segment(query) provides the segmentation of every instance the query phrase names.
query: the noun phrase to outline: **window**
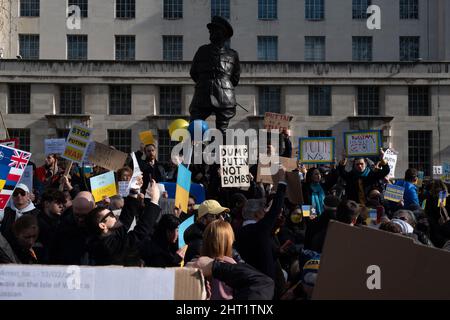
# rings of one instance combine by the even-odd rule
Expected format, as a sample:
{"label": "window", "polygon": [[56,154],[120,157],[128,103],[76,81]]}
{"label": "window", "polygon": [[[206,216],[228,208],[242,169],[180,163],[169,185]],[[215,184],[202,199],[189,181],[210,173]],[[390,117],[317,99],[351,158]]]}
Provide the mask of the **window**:
{"label": "window", "polygon": [[122,115],[131,114],[131,104],[132,102],[131,85],[109,85],[109,113],[112,115]]}
{"label": "window", "polygon": [[352,50],[353,61],[372,61],[372,37],[362,37],[356,36],[358,37],[353,37]]}
{"label": "window", "polygon": [[418,0],[400,0],[400,19],[418,19],[419,17],[419,13]]}
{"label": "window", "polygon": [[69,0],[68,3],[69,8],[70,6],[75,5],[79,7],[81,12],[81,17],[88,17],[88,0]]}
{"label": "window", "polygon": [[30,113],[30,84],[10,84],[9,87],[9,113],[14,114],[19,113],[26,113],[24,114]]}
{"label": "window", "polygon": [[182,100],[181,87],[177,86],[160,86],[160,114],[165,115],[181,115],[181,102]]}
{"label": "window", "polygon": [[60,89],[60,114],[82,114],[82,90],[81,86],[69,85],[63,85]]}
{"label": "window", "polygon": [[281,107],[281,87],[263,86],[265,87],[260,87],[259,92],[259,115],[263,115],[268,112],[280,113]]}
{"label": "window", "polygon": [[20,16],[23,17],[39,17],[40,13],[40,0],[20,0]]}
{"label": "window", "polygon": [[323,20],[324,18],[324,0],[305,0],[305,19],[308,20]]}
{"label": "window", "polygon": [[163,36],[163,60],[166,61],[181,61],[183,58],[183,36]]}
{"label": "window", "polygon": [[56,129],[57,138],[62,138],[66,139],[71,129]]}
{"label": "window", "polygon": [[409,168],[414,168],[420,171],[423,171],[426,176],[431,174],[431,169],[432,135],[432,131],[416,131],[412,130],[408,132],[408,152]]}
{"label": "window", "polygon": [[171,154],[172,148],[179,142],[175,141],[171,141],[168,130],[158,130],[158,159],[160,162],[169,163],[170,160],[171,162]]}
{"label": "window", "polygon": [[309,116],[331,116],[331,86],[309,86]]}
{"label": "window", "polygon": [[359,86],[358,89],[358,94],[357,98],[358,102],[358,115],[379,115],[379,88],[375,86]]}
{"label": "window", "polygon": [[33,34],[20,34],[19,37],[19,52],[20,56],[24,59],[39,59],[39,35]]}
{"label": "window", "polygon": [[19,129],[12,128],[8,128],[8,130],[10,138],[16,138],[19,140],[19,144],[18,149],[25,151],[30,151],[30,130],[29,128]]}
{"label": "window", "polygon": [[411,37],[407,36],[409,37],[400,37],[400,61],[414,61],[418,60],[420,56],[419,53],[419,37]]}
{"label": "window", "polygon": [[131,129],[123,129],[119,130],[107,130],[108,138],[108,143],[109,145],[114,147],[118,150],[127,153],[131,153],[131,133],[132,133]]}
{"label": "window", "polygon": [[128,35],[117,35],[119,36],[115,36],[115,40],[116,60],[135,60],[135,37],[133,34],[132,36]]}
{"label": "window", "polygon": [[325,37],[311,37],[307,36],[306,38],[305,36],[305,60],[308,61],[324,61],[325,59]]}
{"label": "window", "polygon": [[332,137],[332,130],[309,130],[308,133],[308,137]]}
{"label": "window", "polygon": [[130,19],[135,18],[135,0],[116,0],[116,18]]}
{"label": "window", "polygon": [[88,40],[87,35],[67,35],[67,59],[70,60],[87,60],[87,50]]}
{"label": "window", "polygon": [[429,97],[429,87],[425,86],[410,86],[408,89],[408,104],[409,116],[430,116]]}
{"label": "window", "polygon": [[352,0],[352,18],[355,19],[368,19],[366,18],[370,15],[367,14],[367,9],[371,4],[371,0]]}
{"label": "window", "polygon": [[263,61],[274,61],[278,60],[278,37],[276,36],[259,36],[257,37],[258,45],[258,60]]}
{"label": "window", "polygon": [[164,19],[182,19],[183,17],[183,0],[164,0],[163,5],[163,15]]}
{"label": "window", "polygon": [[226,19],[230,19],[230,1],[228,0],[211,0],[211,17],[216,16],[220,16]]}
{"label": "window", "polygon": [[277,0],[258,0],[258,19],[265,20],[273,20],[277,19]]}

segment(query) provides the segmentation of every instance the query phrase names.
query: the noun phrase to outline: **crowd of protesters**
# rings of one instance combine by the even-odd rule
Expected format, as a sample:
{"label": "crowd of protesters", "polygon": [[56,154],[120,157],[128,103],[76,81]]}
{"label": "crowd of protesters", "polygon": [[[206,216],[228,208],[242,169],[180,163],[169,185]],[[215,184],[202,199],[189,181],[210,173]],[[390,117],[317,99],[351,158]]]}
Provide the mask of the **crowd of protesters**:
{"label": "crowd of protesters", "polygon": [[[218,165],[189,165],[193,183],[202,184],[206,194],[206,201],[196,205],[196,197],[190,194],[187,213],[172,207],[162,207],[162,200],[168,196],[157,187],[159,182],[177,182],[177,165],[158,163],[155,144],[143,146],[135,153],[142,175],[137,188],[131,189],[127,197],[114,196],[96,203],[90,189],[89,178],[108,171],[96,166],[92,170],[74,165],[68,176],[64,176],[64,163],[55,155],[48,155],[44,165],[34,169],[33,191],[21,183],[17,185],[7,207],[0,215],[0,263],[78,265],[115,265],[149,267],[196,267],[201,269],[208,282],[209,299],[307,299],[311,297],[329,222],[335,220],[354,226],[365,225],[412,238],[417,244],[450,250],[450,220],[447,213],[450,203],[438,205],[440,191],[447,191],[446,183],[438,179],[426,180],[418,187],[418,171],[413,167],[405,171],[404,179],[396,179],[395,184],[404,188],[403,201],[397,203],[385,200],[383,196],[388,180],[389,167],[381,151],[379,159],[344,158],[335,165],[307,167],[299,163],[296,170],[302,179],[303,205],[310,205],[311,215],[302,214],[302,206],[290,203],[286,194],[286,170],[281,166],[277,174],[277,188],[256,181],[257,165],[250,167],[251,183],[246,190],[235,188],[222,188]],[[133,162],[129,158],[126,165],[116,172],[116,181],[129,181],[133,174]],[[285,135],[280,154],[292,158],[292,147]],[[182,234],[178,233],[179,225],[193,215],[195,222]],[[183,237],[188,249],[178,247],[178,237]],[[370,216],[369,210],[376,211],[377,219]]]}

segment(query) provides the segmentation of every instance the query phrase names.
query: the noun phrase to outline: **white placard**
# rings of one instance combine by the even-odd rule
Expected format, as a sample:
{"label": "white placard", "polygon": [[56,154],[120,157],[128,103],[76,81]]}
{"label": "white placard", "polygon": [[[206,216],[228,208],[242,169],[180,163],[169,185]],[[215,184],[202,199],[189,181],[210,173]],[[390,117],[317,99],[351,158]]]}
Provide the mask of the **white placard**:
{"label": "white placard", "polygon": [[395,176],[395,171],[397,160],[397,153],[396,153],[390,149],[387,149],[384,154],[384,158],[382,159],[386,160],[389,166],[390,170],[388,177],[389,178],[394,178]]}
{"label": "white placard", "polygon": [[245,145],[220,145],[220,151],[221,177],[222,187],[250,187],[248,159],[248,147]]}
{"label": "white placard", "polygon": [[127,197],[129,193],[130,188],[129,187],[129,181],[119,181],[118,184],[119,192],[118,190],[119,195],[123,197]]}
{"label": "white placard", "polygon": [[45,144],[45,154],[46,156],[50,154],[63,154],[66,146],[66,139],[62,138],[64,139],[46,139],[44,140]]}
{"label": "white placard", "polygon": [[433,175],[442,175],[443,171],[443,167],[441,166],[433,166]]}

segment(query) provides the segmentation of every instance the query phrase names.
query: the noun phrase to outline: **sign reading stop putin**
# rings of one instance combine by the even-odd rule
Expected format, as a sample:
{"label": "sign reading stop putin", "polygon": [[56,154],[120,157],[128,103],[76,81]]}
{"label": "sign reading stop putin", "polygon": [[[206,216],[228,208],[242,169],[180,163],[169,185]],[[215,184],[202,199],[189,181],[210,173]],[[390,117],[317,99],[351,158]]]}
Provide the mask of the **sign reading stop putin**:
{"label": "sign reading stop putin", "polygon": [[80,124],[75,124],[71,129],[67,138],[66,143],[66,147],[62,156],[64,158],[71,161],[81,164],[84,158],[88,146],[91,139],[92,129],[84,126]]}

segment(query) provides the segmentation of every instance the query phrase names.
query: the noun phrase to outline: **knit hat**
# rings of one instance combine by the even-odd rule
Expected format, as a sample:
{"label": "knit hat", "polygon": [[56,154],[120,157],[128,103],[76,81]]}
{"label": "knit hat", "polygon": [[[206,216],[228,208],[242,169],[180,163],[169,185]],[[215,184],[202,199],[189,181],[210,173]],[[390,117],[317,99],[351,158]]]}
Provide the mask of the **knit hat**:
{"label": "knit hat", "polygon": [[410,224],[403,220],[394,218],[390,221],[398,225],[399,225],[402,231],[400,232],[403,234],[409,234],[413,233],[414,229],[413,228]]}

